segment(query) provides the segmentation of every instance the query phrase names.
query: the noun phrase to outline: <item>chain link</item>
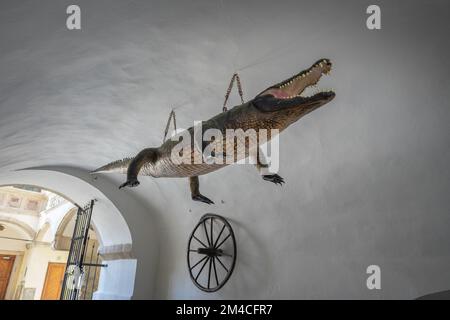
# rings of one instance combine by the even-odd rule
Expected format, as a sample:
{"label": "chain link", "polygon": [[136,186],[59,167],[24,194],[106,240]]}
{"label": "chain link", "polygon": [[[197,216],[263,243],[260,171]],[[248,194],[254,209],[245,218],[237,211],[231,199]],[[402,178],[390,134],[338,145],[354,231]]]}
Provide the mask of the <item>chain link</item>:
{"label": "chain link", "polygon": [[236,81],[239,95],[240,95],[241,100],[242,104],[244,103],[243,92],[241,82],[238,73],[234,73],[232,77],[226,93],[225,96],[225,100],[223,106],[223,112],[225,112],[228,110],[227,109],[226,105],[228,100],[235,81]]}
{"label": "chain link", "polygon": [[172,110],[169,115],[169,117],[166,126],[163,140],[163,144],[166,140],[167,136],[170,125],[171,120],[173,119],[174,131],[178,130],[177,129],[176,122],[176,117],[175,112],[176,111]]}

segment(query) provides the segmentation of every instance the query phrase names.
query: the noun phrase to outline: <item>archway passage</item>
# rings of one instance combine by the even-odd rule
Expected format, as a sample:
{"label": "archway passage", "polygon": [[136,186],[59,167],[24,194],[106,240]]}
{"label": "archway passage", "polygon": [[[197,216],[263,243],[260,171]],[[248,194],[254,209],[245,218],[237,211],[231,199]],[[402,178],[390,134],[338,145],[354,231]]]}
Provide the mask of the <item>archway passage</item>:
{"label": "archway passage", "polygon": [[[136,261],[131,254],[131,236],[128,227],[120,213],[100,192],[93,196],[93,191],[73,184],[68,188],[58,188],[43,186],[49,183],[44,179],[41,186],[36,180],[29,184],[28,174],[18,174],[22,177],[17,177],[9,184],[0,186],[0,254],[14,262],[4,265],[9,277],[4,277],[5,287],[3,299],[59,299],[66,272],[67,260],[72,246],[78,208],[83,205],[84,198],[97,199],[98,209],[92,215],[92,219],[87,226],[85,244],[82,249],[83,260],[86,264],[82,269],[82,275],[79,289],[75,299],[102,299],[105,295],[109,298],[130,299],[133,293]],[[116,268],[121,266],[129,271],[121,281],[121,275],[113,275],[109,272],[103,272],[101,265],[107,266],[106,259]],[[72,188],[79,191],[87,191],[83,198],[75,192],[64,194]],[[116,286],[114,291],[110,289],[110,282],[122,281],[120,288]],[[82,183],[75,178],[72,182]]]}
{"label": "archway passage", "polygon": [[75,205],[55,193],[33,186],[22,185],[0,186],[0,251],[2,255],[3,274],[9,270],[9,275],[3,278],[3,291],[1,297],[5,299],[58,299],[58,294],[60,282],[53,272],[55,264],[59,266],[59,270],[64,269],[67,258],[67,250],[59,250],[54,247],[54,236],[53,231],[60,223],[60,219]]}

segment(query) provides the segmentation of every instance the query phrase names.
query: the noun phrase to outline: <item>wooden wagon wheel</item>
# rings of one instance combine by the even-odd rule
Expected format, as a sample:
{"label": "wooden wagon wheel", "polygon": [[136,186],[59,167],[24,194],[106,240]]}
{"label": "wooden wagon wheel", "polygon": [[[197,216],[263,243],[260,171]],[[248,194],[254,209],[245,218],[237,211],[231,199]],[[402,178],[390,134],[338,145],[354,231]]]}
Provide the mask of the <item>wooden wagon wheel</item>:
{"label": "wooden wagon wheel", "polygon": [[201,290],[208,292],[215,292],[223,287],[230,277],[234,269],[236,261],[236,243],[234,233],[232,228],[228,221],[219,215],[211,214],[206,214],[200,220],[191,234],[188,243],[187,262],[190,276],[195,285]]}

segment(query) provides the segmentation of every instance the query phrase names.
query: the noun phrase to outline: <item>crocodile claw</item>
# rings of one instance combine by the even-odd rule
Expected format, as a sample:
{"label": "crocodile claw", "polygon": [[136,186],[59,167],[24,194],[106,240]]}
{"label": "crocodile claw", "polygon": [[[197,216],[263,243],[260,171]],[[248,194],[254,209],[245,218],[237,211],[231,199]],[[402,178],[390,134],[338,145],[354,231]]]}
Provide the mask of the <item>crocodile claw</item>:
{"label": "crocodile claw", "polygon": [[197,201],[203,202],[207,204],[214,204],[214,202],[208,198],[200,194],[194,196],[192,196],[192,200]]}
{"label": "crocodile claw", "polygon": [[141,183],[137,180],[130,180],[132,181],[127,181],[118,188],[121,189],[128,186],[129,187],[135,187],[139,185]]}
{"label": "crocodile claw", "polygon": [[277,174],[272,174],[274,175],[264,175],[263,178],[264,180],[272,182],[281,186],[285,182],[283,178]]}

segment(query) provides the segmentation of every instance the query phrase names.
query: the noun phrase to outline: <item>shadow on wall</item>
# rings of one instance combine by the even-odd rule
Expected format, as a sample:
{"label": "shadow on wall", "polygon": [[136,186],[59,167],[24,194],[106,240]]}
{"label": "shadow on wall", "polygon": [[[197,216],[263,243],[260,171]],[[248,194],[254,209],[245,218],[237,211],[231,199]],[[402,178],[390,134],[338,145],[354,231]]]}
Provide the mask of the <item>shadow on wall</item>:
{"label": "shadow on wall", "polygon": [[229,281],[222,290],[226,292],[226,296],[239,296],[243,292],[254,293],[259,292],[259,294],[264,296],[266,291],[271,289],[264,286],[265,283],[273,283],[267,276],[274,273],[273,264],[266,250],[267,246],[260,242],[257,237],[252,234],[249,229],[238,221],[225,217],[231,225],[236,235],[237,249],[237,256],[236,267]]}
{"label": "shadow on wall", "polygon": [[415,300],[450,300],[450,290],[445,290],[447,291],[443,291],[425,295],[418,298]]}

